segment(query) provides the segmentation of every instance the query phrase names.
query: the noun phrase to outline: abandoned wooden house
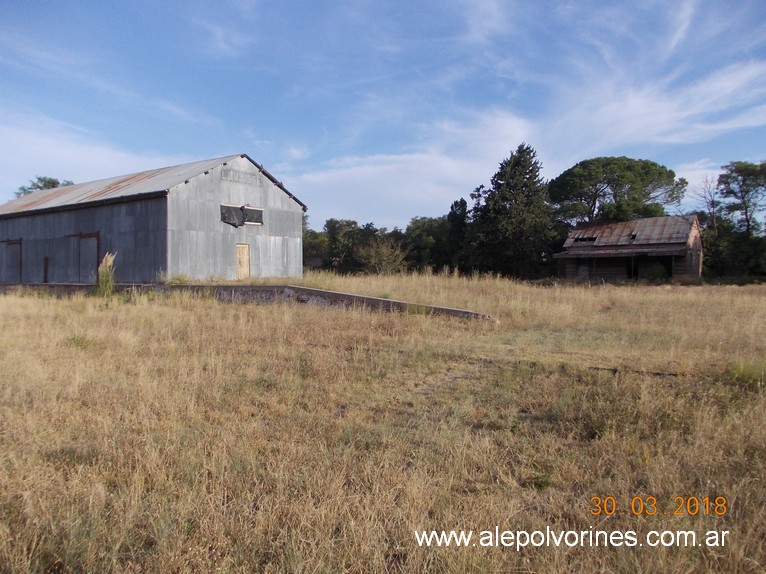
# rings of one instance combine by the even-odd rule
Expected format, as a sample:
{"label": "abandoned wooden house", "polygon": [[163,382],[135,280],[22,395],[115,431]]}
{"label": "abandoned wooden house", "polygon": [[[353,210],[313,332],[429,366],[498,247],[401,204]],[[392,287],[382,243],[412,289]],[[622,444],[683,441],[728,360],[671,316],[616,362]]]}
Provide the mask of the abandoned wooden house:
{"label": "abandoned wooden house", "polygon": [[559,261],[559,274],[566,278],[586,280],[622,281],[632,279],[680,279],[690,281],[700,281],[702,276],[703,250],[700,227],[696,216],[669,216],[640,219],[624,222],[584,226],[573,229],[563,246],[564,251],[553,256]]}
{"label": "abandoned wooden house", "polygon": [[117,253],[114,265],[115,281],[127,283],[151,283],[160,279],[181,276],[192,279],[240,279],[250,277],[298,277],[302,275],[302,217],[306,207],[266,170],[246,155],[242,154],[191,163],[35,192],[0,205],[0,283],[95,283],[98,264],[106,253]]}

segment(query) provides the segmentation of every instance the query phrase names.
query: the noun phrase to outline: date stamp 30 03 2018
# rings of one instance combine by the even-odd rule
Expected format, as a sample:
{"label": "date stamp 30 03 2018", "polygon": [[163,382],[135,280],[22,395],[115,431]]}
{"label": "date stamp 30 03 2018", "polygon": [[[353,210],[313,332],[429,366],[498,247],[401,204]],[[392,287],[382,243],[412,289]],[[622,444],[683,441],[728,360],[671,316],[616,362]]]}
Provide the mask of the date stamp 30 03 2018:
{"label": "date stamp 30 03 2018", "polygon": [[729,511],[728,500],[723,496],[712,497],[708,496],[701,497],[695,496],[675,496],[671,505],[663,508],[654,496],[635,496],[630,499],[629,503],[619,504],[616,498],[612,496],[592,496],[589,500],[590,504],[589,513],[594,516],[632,515],[637,516],[714,516],[721,517],[726,515]]}

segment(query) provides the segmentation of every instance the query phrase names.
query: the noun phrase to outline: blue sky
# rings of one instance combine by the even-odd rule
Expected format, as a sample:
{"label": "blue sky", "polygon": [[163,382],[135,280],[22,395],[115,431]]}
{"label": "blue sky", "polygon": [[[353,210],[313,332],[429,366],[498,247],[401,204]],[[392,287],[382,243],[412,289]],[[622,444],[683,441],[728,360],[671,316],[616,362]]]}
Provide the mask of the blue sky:
{"label": "blue sky", "polygon": [[15,2],[0,0],[0,202],[11,198],[18,187],[39,174],[79,182],[242,152],[265,166],[308,206],[310,226],[318,230],[330,216],[404,228],[412,217],[444,215],[452,202],[488,182],[500,162],[523,141],[535,147],[546,178],[552,178],[583,159],[607,155],[625,155],[662,163],[697,186],[731,160],[766,160],[766,3],[761,0],[735,2],[694,0],[633,2],[473,0],[405,1],[338,0],[331,2],[244,0]]}

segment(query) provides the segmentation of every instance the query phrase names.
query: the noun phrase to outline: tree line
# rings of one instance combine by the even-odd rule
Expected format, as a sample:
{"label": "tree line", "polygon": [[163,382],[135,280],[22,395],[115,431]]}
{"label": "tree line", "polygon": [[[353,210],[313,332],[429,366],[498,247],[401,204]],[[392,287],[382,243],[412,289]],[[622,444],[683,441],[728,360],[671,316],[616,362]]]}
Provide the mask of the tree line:
{"label": "tree line", "polygon": [[[680,205],[689,183],[666,167],[652,161],[620,157],[600,157],[581,161],[550,181],[544,181],[535,149],[523,142],[501,163],[487,186],[481,184],[470,193],[471,203],[461,198],[452,203],[447,213],[439,217],[413,217],[405,230],[378,228],[372,223],[360,224],[354,220],[328,219],[321,231],[310,230],[304,223],[304,264],[331,269],[344,273],[392,273],[404,271],[439,271],[445,269],[466,273],[485,272],[525,279],[534,279],[556,274],[556,267],[552,255],[561,250],[568,233],[576,226],[667,215],[667,208]],[[709,179],[692,194],[701,208],[690,213],[698,215],[702,227],[705,252],[705,272],[707,277],[743,276],[752,277],[766,276],[766,241],[761,216],[766,203],[766,162],[755,163],[735,161],[724,166],[717,180]]]}

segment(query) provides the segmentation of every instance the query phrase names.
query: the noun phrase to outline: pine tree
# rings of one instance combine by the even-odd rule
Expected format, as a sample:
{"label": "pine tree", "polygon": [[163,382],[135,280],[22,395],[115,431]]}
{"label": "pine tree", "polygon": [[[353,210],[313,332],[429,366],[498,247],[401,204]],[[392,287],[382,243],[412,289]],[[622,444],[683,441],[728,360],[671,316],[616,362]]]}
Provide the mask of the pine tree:
{"label": "pine tree", "polygon": [[498,170],[492,178],[490,188],[479,187],[470,195],[475,202],[472,209],[470,231],[474,266],[481,271],[495,272],[506,275],[524,278],[538,277],[543,266],[550,258],[550,244],[555,236],[552,210],[547,198],[547,186],[541,175],[541,165],[532,146],[522,143],[508,158],[501,162]]}

